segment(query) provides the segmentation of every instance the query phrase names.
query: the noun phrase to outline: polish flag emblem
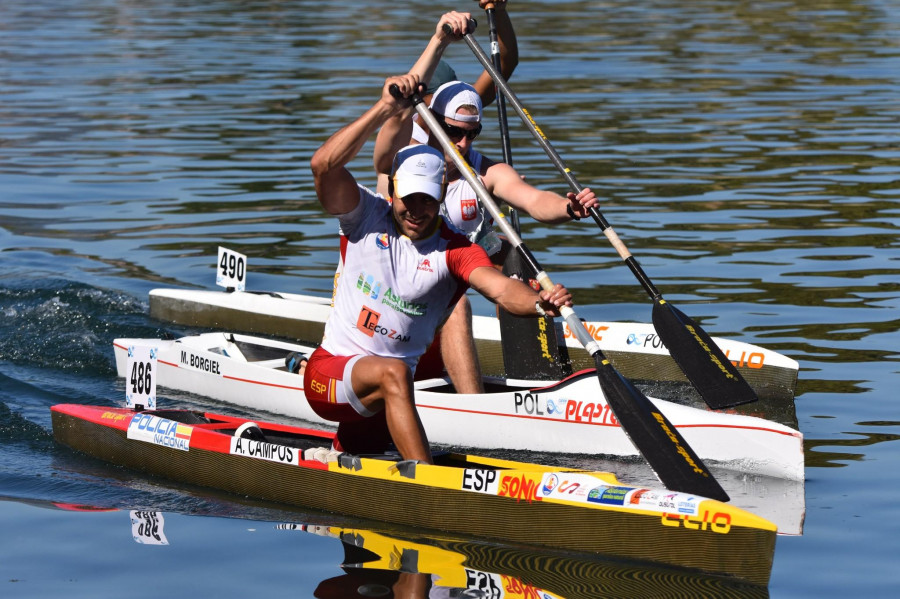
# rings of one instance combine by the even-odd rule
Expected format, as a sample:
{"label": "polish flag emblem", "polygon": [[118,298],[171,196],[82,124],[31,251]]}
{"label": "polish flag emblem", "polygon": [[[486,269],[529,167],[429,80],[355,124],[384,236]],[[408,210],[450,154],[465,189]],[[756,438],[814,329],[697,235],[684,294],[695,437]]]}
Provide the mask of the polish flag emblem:
{"label": "polish flag emblem", "polygon": [[477,216],[477,199],[472,198],[461,199],[461,216],[464,221],[469,221],[474,220]]}

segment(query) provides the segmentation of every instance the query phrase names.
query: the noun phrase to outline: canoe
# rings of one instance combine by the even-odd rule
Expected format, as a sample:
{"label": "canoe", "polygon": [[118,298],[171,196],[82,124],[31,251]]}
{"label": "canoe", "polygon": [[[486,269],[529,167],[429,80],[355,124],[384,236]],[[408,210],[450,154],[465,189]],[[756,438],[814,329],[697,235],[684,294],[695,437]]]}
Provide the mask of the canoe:
{"label": "canoe", "polygon": [[[320,343],[324,330],[324,324],[331,311],[330,298],[274,292],[234,292],[159,288],[149,291],[150,315],[158,319],[184,325],[277,336],[309,343]],[[587,322],[586,327],[610,361],[621,374],[641,387],[651,386],[653,395],[666,399],[689,396],[699,405],[702,401],[657,335],[651,323]],[[713,336],[715,342],[756,392],[761,401],[779,402],[792,412],[799,367],[797,361],[763,347]],[[475,315],[473,319],[473,330],[480,363],[484,375],[505,376],[499,322],[497,318]],[[574,371],[594,367],[594,362],[565,324],[557,319],[557,339],[563,340]],[[765,409],[755,402],[750,409]]]}
{"label": "canoe", "polygon": [[69,404],[51,407],[53,435],[57,442],[106,462],[176,481],[278,503],[497,542],[658,563],[739,579],[762,586],[769,582],[777,529],[770,521],[731,505],[693,495],[621,484],[612,474],[571,468],[559,468],[454,453],[436,454],[434,465],[403,461],[389,455],[359,456],[330,451],[333,433],[256,421],[261,440],[239,437],[247,419],[190,410],[135,411],[125,408]]}
{"label": "canoe", "polygon": [[[430,442],[457,447],[614,456],[638,456],[637,451],[618,423],[606,401],[594,370],[583,370],[560,381],[525,381],[487,376],[485,394],[457,395],[446,377],[415,382],[417,408]],[[146,346],[158,348],[157,384],[171,389],[185,391],[254,410],[295,418],[322,425],[332,425],[316,415],[305,400],[302,377],[287,371],[284,358],[293,351],[309,354],[314,348],[289,342],[233,333],[214,332],[168,340],[127,338],[113,340],[118,376],[126,376],[129,347]],[[750,474],[800,481],[804,479],[803,436],[799,431],[779,423],[747,415],[694,408],[659,399],[650,398],[706,463]]]}

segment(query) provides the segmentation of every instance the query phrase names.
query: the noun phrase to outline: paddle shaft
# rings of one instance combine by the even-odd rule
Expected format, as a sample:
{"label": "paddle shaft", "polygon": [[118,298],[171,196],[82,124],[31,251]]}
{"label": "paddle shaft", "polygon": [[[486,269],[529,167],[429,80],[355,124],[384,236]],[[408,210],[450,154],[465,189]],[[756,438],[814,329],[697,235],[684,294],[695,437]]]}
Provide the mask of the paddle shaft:
{"label": "paddle shaft", "polygon": [[[498,119],[500,131],[503,160],[507,164],[512,166],[511,147],[506,110],[506,100],[505,96],[497,87],[496,97],[498,112]],[[491,46],[491,58],[494,68],[497,72],[501,71],[502,67],[499,42],[496,23],[494,4],[488,4],[486,8]]]}
{"label": "paddle shaft", "polygon": [[[559,311],[579,341],[595,361],[599,381],[607,401],[623,430],[650,464],[662,482],[670,489],[692,493],[723,501],[728,501],[728,495],[668,419],[639,391],[618,373],[603,354],[599,346],[571,307],[561,306]],[[544,290],[552,291],[555,285],[525,245],[521,238],[498,208],[492,196],[442,128],[436,118],[424,103],[419,93],[414,93],[410,98],[419,116],[475,192],[478,199],[491,215],[511,244],[536,274],[535,278]],[[399,90],[394,85],[390,91],[395,97],[399,95]]]}
{"label": "paddle shaft", "polygon": [[[665,300],[620,238],[595,205],[588,209],[593,219],[654,302],[653,321],[659,335],[670,350],[672,356],[710,407],[714,409],[720,409],[759,400],[757,395],[707,333],[695,322]],[[476,40],[469,34],[465,34],[464,39],[502,93],[508,100],[539,144],[566,180],[573,192],[577,194],[583,189],[499,72],[493,66]]]}
{"label": "paddle shaft", "polygon": [[[497,68],[496,69],[481,47],[471,34],[465,34],[464,39],[485,69],[491,76],[501,93],[497,96],[506,98],[551,160],[564,177],[574,193],[578,195],[584,188],[579,183],[553,147],[541,131],[504,79]],[[603,215],[596,207],[592,206],[590,210],[590,214],[602,231],[652,299],[657,300],[662,296],[631,253]]]}
{"label": "paddle shaft", "polygon": [[[443,130],[440,124],[430,110],[426,107],[419,94],[412,94],[413,102],[417,112],[432,134],[439,140],[444,151],[450,155],[461,175],[469,184],[475,192],[478,199],[491,215],[514,249],[519,252],[526,264],[536,273],[535,278],[544,290],[552,291],[555,285],[525,245],[519,235],[503,213],[498,208],[496,203],[476,174]],[[559,311],[590,355],[601,350],[572,308],[563,305]]]}
{"label": "paddle shaft", "polygon": [[[496,92],[495,94],[497,105],[502,154],[504,163],[512,166],[511,145],[506,108],[506,98],[495,84]],[[502,72],[502,65],[499,40],[495,15],[495,8],[493,4],[487,4],[486,11],[489,27],[489,34],[491,45],[491,57],[493,66],[497,72]],[[521,230],[517,211],[510,206],[509,211],[509,218],[513,227],[517,232]]]}

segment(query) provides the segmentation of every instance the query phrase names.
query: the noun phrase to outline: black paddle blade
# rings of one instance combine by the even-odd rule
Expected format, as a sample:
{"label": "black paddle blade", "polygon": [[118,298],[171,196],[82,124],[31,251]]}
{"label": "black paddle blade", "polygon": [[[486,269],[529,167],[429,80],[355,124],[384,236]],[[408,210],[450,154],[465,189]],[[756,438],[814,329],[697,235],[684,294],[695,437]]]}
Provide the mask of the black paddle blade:
{"label": "black paddle blade", "polygon": [[729,496],[676,429],[651,401],[618,373],[601,353],[597,352],[594,356],[601,387],[608,403],[623,429],[665,486],[670,490],[698,495],[725,502],[730,500]]}
{"label": "black paddle blade", "polygon": [[[553,320],[548,317],[531,318],[515,316],[498,307],[498,318],[500,326],[504,371],[508,378],[558,380],[572,374],[565,346],[560,347]],[[526,282],[536,274],[527,265],[518,251],[509,251],[504,263],[502,272],[508,276],[514,276]]]}
{"label": "black paddle blade", "polygon": [[659,336],[669,350],[672,357],[710,408],[721,409],[758,401],[757,395],[732,363],[704,330],[685,314],[661,298],[655,301],[652,314],[652,321]]}

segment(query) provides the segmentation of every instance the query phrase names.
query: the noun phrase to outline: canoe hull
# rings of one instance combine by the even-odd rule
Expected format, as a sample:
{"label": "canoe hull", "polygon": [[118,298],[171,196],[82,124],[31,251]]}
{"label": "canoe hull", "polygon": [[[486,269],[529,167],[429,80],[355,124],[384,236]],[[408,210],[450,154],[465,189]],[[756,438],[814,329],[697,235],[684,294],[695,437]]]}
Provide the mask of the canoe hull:
{"label": "canoe hull", "polygon": [[[313,343],[321,341],[325,322],[331,310],[329,299],[321,297],[281,293],[224,292],[159,288],[150,291],[150,315],[155,318],[184,325],[278,336]],[[652,325],[644,323],[587,322],[586,327],[618,371],[631,381],[652,387],[652,394],[667,399],[689,394],[696,403],[702,401],[657,335]],[[759,346],[721,338],[712,337],[763,402],[783,402],[794,399],[799,367],[795,360]],[[499,322],[495,317],[473,316],[473,331],[480,364],[485,375],[501,376],[505,374]],[[558,322],[557,338],[564,340],[574,371],[595,367],[593,361],[564,323]]]}
{"label": "canoe hull", "polygon": [[[265,500],[431,530],[443,531],[506,542],[655,562],[736,577],[755,584],[767,585],[774,552],[775,530],[769,522],[726,504],[678,494],[668,494],[690,513],[680,514],[674,503],[670,512],[637,509],[621,501],[614,506],[562,499],[558,488],[543,498],[537,489],[549,472],[541,467],[458,456],[470,469],[419,465],[404,474],[394,462],[346,456],[328,464],[300,459],[288,464],[233,453],[233,425],[223,416],[215,430],[199,425],[186,426],[189,447],[178,448],[130,437],[135,412],[95,406],[61,405],[52,407],[53,434],[60,443],[105,461],[178,481]],[[472,481],[488,472],[504,478],[494,486],[494,492],[474,490]],[[588,475],[576,471],[555,471],[558,476],[586,482]],[[604,474],[603,484],[621,491],[613,476]],[[324,444],[331,436],[319,433]],[[510,464],[524,468],[505,470]],[[662,496],[665,492],[641,491]],[[601,478],[589,478],[599,485]]]}
{"label": "canoe hull", "polygon": [[[605,399],[596,374],[586,370],[557,383],[495,380],[488,393],[476,395],[456,395],[444,378],[416,382],[416,405],[430,442],[458,447],[615,456],[638,456],[635,447],[619,425]],[[185,391],[252,409],[300,419],[323,426],[334,426],[314,413],[305,399],[302,378],[283,369],[284,355],[292,351],[310,352],[312,348],[281,341],[227,333],[209,333],[175,340],[115,339],[114,346],[119,377],[126,375],[128,346],[149,345],[158,348],[157,385]],[[740,414],[708,411],[650,398],[704,461],[743,472],[796,481],[804,479],[803,434],[782,424]],[[240,347],[255,349],[259,360],[247,361]]]}

